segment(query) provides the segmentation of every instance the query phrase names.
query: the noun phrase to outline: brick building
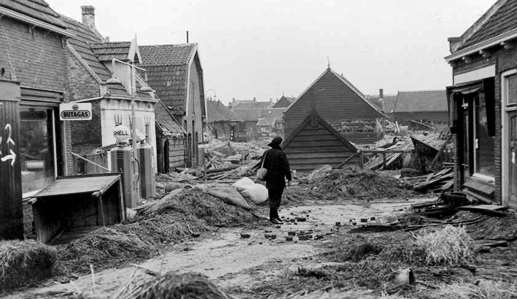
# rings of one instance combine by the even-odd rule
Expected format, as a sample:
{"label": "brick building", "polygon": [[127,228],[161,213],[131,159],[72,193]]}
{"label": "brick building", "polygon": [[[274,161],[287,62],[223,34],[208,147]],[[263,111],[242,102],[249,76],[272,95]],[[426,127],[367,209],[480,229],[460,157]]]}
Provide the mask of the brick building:
{"label": "brick building", "polygon": [[69,99],[66,76],[67,72],[65,47],[67,38],[70,34],[60,16],[48,6],[46,2],[41,0],[0,1],[0,124],[1,128],[0,143],[0,219],[0,239],[22,237],[22,197],[30,196],[55,180],[56,176],[66,174],[70,166],[65,154],[69,145],[69,128],[58,119],[59,104]]}
{"label": "brick building", "polygon": [[292,103],[284,114],[285,128],[285,133],[288,137],[311,113],[315,112],[328,123],[329,123],[348,140],[356,144],[369,144],[373,143],[378,139],[378,135],[375,131],[376,124],[376,120],[385,117],[375,106],[371,104],[361,92],[345,78],[328,67],[302,94],[296,101]]}
{"label": "brick building", "polygon": [[496,203],[517,207],[517,50],[516,46],[517,38],[517,2],[512,0],[499,0],[461,36],[449,39],[451,54],[446,59],[453,68],[453,83],[448,89],[448,97],[451,131],[454,135],[457,147],[456,158],[456,188],[465,191],[470,198],[489,203]]}
{"label": "brick building", "polygon": [[[198,144],[204,142],[204,135],[206,128],[206,102],[204,92],[203,70],[201,64],[197,44],[182,44],[180,45],[155,45],[139,47],[142,57],[140,67],[144,68],[149,84],[163,102],[168,113],[161,113],[159,117],[171,114],[183,127],[186,132],[186,137],[183,144],[179,145],[184,147],[183,163],[177,154],[175,161],[170,167],[177,167],[181,166],[194,167],[200,163]],[[164,135],[162,140],[167,139]]]}

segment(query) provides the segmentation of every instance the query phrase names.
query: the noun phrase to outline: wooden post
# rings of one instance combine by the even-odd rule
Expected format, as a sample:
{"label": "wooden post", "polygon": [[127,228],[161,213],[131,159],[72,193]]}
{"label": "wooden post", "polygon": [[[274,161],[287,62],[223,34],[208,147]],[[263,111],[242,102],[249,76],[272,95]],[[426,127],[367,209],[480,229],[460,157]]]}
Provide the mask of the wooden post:
{"label": "wooden post", "polygon": [[20,160],[21,154],[19,150],[20,139],[19,136],[20,127],[19,112],[19,106],[20,88],[19,83],[0,79],[0,187],[0,239],[23,239],[23,223],[21,173],[21,167]]}

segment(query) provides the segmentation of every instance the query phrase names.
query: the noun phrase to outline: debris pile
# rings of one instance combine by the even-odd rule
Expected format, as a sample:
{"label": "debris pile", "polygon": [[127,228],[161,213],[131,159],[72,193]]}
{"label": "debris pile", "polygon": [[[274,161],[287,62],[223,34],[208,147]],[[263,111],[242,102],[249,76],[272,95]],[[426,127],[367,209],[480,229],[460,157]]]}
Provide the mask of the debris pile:
{"label": "debris pile", "polygon": [[191,273],[179,274],[172,272],[167,273],[163,275],[146,272],[149,274],[153,274],[154,278],[146,282],[138,284],[121,296],[118,297],[122,298],[141,299],[160,298],[179,299],[188,298],[211,299],[230,299],[227,295],[211,282],[210,282],[206,276],[196,273]]}
{"label": "debris pile", "polygon": [[36,282],[51,276],[57,257],[57,253],[55,249],[35,241],[0,241],[0,291],[12,289],[29,283]]}
{"label": "debris pile", "polygon": [[332,170],[314,180],[313,184],[309,184],[312,195],[325,199],[334,199],[338,198],[351,199],[372,200],[386,198],[408,198],[414,195],[412,191],[408,190],[407,185],[400,180],[393,177],[383,175],[373,171],[363,170]]}
{"label": "debris pile", "polygon": [[440,193],[444,192],[449,191],[453,188],[454,182],[454,173],[452,168],[444,168],[442,170],[428,174],[420,176],[404,177],[403,179],[407,184],[412,186],[415,191],[423,193]]}
{"label": "debris pile", "polygon": [[218,227],[227,227],[253,224],[259,219],[248,211],[239,207],[225,203],[218,198],[197,189],[191,189],[178,193],[174,196],[150,203],[137,209],[137,214],[130,222],[98,229],[81,238],[59,248],[59,260],[64,266],[66,272],[89,273],[89,265],[93,264],[96,268],[108,268],[120,265],[127,262],[149,258],[158,254],[157,248],[161,245],[184,240],[190,237],[197,237],[202,233]]}

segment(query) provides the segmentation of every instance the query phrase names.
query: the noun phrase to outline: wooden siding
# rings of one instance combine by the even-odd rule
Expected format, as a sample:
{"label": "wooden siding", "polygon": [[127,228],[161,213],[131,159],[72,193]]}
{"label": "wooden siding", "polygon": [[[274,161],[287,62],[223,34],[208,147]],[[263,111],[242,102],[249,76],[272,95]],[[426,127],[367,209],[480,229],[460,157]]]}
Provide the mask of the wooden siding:
{"label": "wooden siding", "polygon": [[376,110],[370,105],[355,91],[351,88],[336,74],[332,70],[328,69],[295,103],[293,103],[285,113],[286,130],[284,134],[289,135],[314,109],[326,121],[330,123],[342,120],[372,120],[382,117],[382,114]]}
{"label": "wooden siding", "polygon": [[169,139],[169,170],[171,171],[175,169],[173,168],[178,168],[186,166],[185,165],[185,148],[184,139],[171,139],[173,138]]}
{"label": "wooden siding", "polygon": [[312,170],[326,164],[336,167],[356,153],[357,150],[350,144],[335,130],[316,114],[312,114],[307,117],[299,127],[295,129],[291,135],[287,139],[285,145],[285,151],[288,157],[292,169],[303,172]]}

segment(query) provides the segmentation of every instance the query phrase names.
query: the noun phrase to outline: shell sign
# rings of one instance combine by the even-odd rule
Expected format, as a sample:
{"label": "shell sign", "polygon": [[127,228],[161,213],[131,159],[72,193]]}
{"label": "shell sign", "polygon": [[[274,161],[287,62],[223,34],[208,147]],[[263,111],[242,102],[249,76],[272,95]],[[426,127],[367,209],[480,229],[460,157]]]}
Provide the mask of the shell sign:
{"label": "shell sign", "polygon": [[61,103],[60,106],[60,120],[65,121],[83,121],[92,119],[92,103]]}

